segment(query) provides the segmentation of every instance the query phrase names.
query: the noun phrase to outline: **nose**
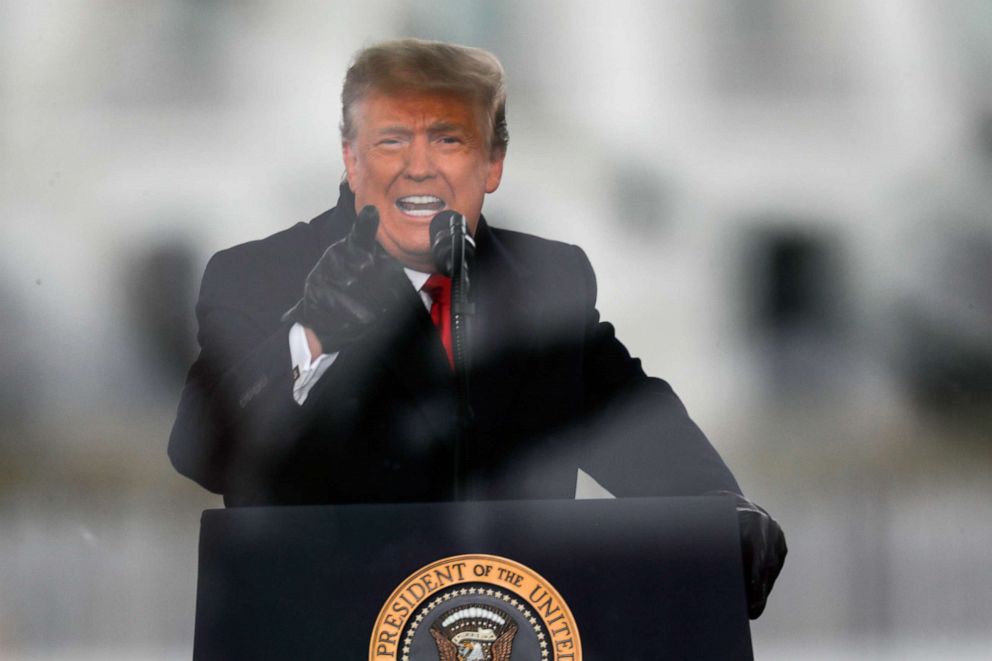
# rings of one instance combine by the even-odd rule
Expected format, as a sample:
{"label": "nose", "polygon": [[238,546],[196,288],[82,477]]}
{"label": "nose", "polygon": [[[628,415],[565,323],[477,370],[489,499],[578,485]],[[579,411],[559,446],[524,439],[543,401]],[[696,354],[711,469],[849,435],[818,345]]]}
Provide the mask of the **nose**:
{"label": "nose", "polygon": [[434,162],[429,143],[426,139],[418,139],[413,140],[408,151],[408,156],[404,174],[407,178],[417,182],[424,181],[433,177],[436,173]]}

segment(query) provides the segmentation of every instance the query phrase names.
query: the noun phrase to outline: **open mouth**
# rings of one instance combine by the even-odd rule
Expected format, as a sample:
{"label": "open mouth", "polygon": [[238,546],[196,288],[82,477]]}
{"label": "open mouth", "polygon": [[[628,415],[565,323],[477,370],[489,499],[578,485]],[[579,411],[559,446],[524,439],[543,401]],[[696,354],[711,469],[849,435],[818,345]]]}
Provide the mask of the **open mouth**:
{"label": "open mouth", "polygon": [[400,198],[395,202],[395,206],[402,212],[407,215],[418,217],[432,217],[445,208],[445,202],[441,198],[430,195],[413,195]]}

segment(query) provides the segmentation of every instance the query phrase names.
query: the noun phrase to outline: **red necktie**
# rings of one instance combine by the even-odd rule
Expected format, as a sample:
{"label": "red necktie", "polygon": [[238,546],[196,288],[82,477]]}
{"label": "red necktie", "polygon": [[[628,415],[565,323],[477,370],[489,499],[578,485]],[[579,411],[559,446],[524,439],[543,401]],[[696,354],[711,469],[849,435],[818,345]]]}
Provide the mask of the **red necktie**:
{"label": "red necktie", "polygon": [[432,299],[431,313],[432,321],[439,332],[451,366],[454,367],[451,328],[451,278],[438,274],[432,274],[422,288]]}

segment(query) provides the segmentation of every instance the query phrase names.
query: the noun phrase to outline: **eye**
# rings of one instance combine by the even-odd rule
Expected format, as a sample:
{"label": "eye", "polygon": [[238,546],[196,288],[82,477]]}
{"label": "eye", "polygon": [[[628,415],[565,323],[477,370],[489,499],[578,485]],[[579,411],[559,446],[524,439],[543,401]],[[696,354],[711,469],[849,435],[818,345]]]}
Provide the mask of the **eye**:
{"label": "eye", "polygon": [[374,146],[381,149],[395,150],[400,148],[409,143],[409,138],[401,133],[395,132],[384,132],[378,136],[374,143]]}
{"label": "eye", "polygon": [[447,145],[455,145],[460,144],[463,142],[459,137],[451,135],[447,135],[439,137],[439,143]]}

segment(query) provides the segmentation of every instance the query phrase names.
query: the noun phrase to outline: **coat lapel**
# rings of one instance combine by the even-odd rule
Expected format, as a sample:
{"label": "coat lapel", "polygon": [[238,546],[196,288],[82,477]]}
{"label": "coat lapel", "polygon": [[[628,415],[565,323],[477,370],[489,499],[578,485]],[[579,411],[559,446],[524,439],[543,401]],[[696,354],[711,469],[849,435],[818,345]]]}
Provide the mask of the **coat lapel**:
{"label": "coat lapel", "polygon": [[455,424],[456,403],[453,377],[443,345],[430,317],[419,296],[411,287],[410,296],[405,298],[402,317],[394,327],[402,329],[389,340],[390,350],[386,351],[379,357],[384,363],[384,367],[405,390],[412,401],[436,436],[443,439],[450,436]]}
{"label": "coat lapel", "polygon": [[471,320],[470,333],[472,368],[470,372],[470,394],[476,419],[482,426],[492,428],[517,397],[520,384],[534,368],[535,346],[542,328],[541,307],[530,287],[531,279],[525,266],[515,259],[482,218],[476,232],[476,262],[471,277],[471,296],[476,306],[476,316]]}

